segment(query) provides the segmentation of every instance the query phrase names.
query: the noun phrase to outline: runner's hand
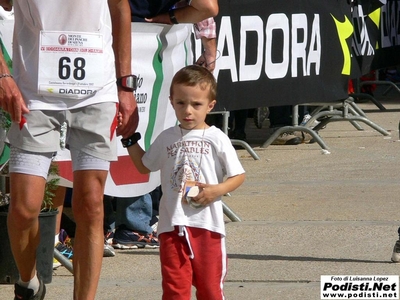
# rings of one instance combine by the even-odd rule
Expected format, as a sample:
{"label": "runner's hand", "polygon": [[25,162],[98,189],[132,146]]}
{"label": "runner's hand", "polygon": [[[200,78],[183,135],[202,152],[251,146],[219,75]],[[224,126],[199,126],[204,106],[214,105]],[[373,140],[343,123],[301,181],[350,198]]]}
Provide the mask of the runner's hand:
{"label": "runner's hand", "polygon": [[17,86],[13,78],[9,77],[0,78],[0,107],[9,113],[12,121],[15,122],[20,123],[23,114],[29,113],[29,110],[26,105],[18,87]]}
{"label": "runner's hand", "polygon": [[136,132],[138,125],[139,120],[138,111],[136,100],[132,92],[121,90],[119,89],[118,93],[119,99],[119,115],[118,120],[117,135],[121,135],[123,138],[127,138],[131,136]]}
{"label": "runner's hand", "polygon": [[9,11],[13,10],[12,9],[12,1],[8,0],[0,0],[0,6],[2,6],[4,10]]}

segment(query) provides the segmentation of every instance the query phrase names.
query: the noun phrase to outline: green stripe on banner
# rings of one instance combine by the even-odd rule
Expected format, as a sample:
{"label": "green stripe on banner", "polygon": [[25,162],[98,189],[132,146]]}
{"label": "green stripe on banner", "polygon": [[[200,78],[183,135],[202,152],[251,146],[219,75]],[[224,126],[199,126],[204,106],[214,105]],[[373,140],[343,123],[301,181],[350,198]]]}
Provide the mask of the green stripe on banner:
{"label": "green stripe on banner", "polygon": [[[12,60],[1,38],[0,39],[0,45],[3,56],[8,68],[9,68],[11,75],[13,72]],[[10,149],[8,145],[4,145],[3,151],[2,152],[0,156],[0,165],[4,164],[5,163],[9,160],[10,153]],[[7,123],[7,125],[2,125],[8,127],[11,123],[10,117],[8,113],[3,112],[5,113],[0,112],[0,119],[2,119],[2,123]]]}
{"label": "green stripe on banner", "polygon": [[158,106],[159,97],[161,92],[161,88],[164,78],[163,74],[162,59],[160,54],[162,49],[162,44],[161,40],[157,36],[158,47],[153,58],[153,62],[152,63],[156,76],[153,87],[152,96],[150,106],[149,121],[145,135],[145,142],[144,140],[145,146],[146,151],[150,146],[151,142],[151,138],[153,134],[155,125]]}
{"label": "green stripe on banner", "polygon": [[9,69],[12,74],[13,72],[12,60],[11,58],[1,38],[0,37],[0,42],[1,50],[3,54],[3,56]]}
{"label": "green stripe on banner", "polygon": [[5,163],[9,160],[10,153],[10,149],[8,145],[5,145],[2,153],[0,156],[0,165],[1,165]]}

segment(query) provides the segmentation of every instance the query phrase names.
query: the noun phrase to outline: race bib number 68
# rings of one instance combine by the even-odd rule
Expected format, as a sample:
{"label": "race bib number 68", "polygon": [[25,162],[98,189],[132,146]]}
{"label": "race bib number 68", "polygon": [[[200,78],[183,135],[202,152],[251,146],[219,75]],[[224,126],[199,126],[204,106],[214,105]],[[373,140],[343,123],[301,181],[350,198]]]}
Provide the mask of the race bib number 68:
{"label": "race bib number 68", "polygon": [[104,86],[104,59],[103,38],[102,34],[94,33],[47,31],[42,31],[40,36],[39,55],[38,94],[45,96],[59,97],[75,99],[83,99],[89,97]]}

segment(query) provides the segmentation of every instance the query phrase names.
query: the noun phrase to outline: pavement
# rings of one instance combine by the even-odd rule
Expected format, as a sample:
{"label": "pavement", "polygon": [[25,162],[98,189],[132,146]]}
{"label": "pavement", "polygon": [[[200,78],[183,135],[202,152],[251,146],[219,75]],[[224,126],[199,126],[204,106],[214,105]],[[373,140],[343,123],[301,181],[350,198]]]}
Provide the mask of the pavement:
{"label": "pavement", "polygon": [[[256,160],[245,150],[236,150],[247,173],[246,181],[241,187],[224,198],[224,203],[242,220],[235,223],[226,217],[228,265],[228,273],[225,285],[226,299],[269,300],[308,300],[321,299],[320,290],[321,275],[400,275],[400,264],[390,263],[393,246],[398,237],[397,230],[400,225],[399,201],[400,189],[400,151],[399,130],[400,94],[392,91],[387,95],[376,96],[387,109],[381,112],[372,102],[358,103],[369,119],[390,132],[392,136],[386,137],[364,124],[360,124],[364,130],[358,130],[346,121],[329,123],[319,134],[330,149],[330,154],[323,152],[318,144],[302,144],[294,146],[278,146],[260,147],[266,139],[267,125],[258,130],[249,117],[247,124],[248,141],[260,159]],[[116,257],[104,258],[100,282],[96,299],[149,300],[162,298],[160,269],[157,249],[116,250]],[[52,282],[47,285],[47,299],[72,299],[73,277],[63,266],[54,271]],[[0,299],[13,299],[13,285],[0,285]]]}

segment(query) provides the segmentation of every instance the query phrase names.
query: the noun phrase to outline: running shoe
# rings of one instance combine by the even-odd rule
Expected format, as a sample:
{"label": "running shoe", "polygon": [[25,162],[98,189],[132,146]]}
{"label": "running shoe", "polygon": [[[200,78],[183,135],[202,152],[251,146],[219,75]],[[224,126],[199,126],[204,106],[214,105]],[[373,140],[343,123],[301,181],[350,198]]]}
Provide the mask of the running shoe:
{"label": "running shoe", "polygon": [[112,246],[117,249],[129,249],[146,248],[150,248],[154,249],[159,247],[159,243],[156,232],[149,234],[143,234],[136,232],[130,230],[125,227],[120,227],[115,231]]}
{"label": "running shoe", "polygon": [[106,232],[105,235],[105,241],[108,245],[112,245],[112,241],[114,236],[114,232],[112,231],[108,231],[110,232]]}
{"label": "running shoe", "polygon": [[59,241],[63,244],[65,244],[71,248],[72,248],[72,243],[70,238],[67,233],[64,229],[61,229],[59,235]]}
{"label": "running shoe", "polygon": [[400,240],[397,240],[394,246],[392,256],[391,258],[392,262],[396,263],[400,263]]}
{"label": "running shoe", "polygon": [[114,257],[115,255],[115,251],[113,247],[109,245],[105,242],[104,245],[103,257]]}
{"label": "running shoe", "polygon": [[[72,260],[73,256],[73,249],[71,240],[68,235],[66,231],[63,229],[61,229],[59,234],[58,237],[59,242],[55,245],[55,248],[65,257],[70,260]],[[53,258],[53,269],[55,269],[62,265],[61,264],[57,259]]]}
{"label": "running shoe", "polygon": [[60,242],[59,241],[55,247],[61,254],[67,258],[67,259],[72,260],[73,256],[73,248],[67,245]]}
{"label": "running shoe", "polygon": [[14,292],[15,296],[14,300],[40,300],[44,299],[46,292],[46,288],[42,280],[40,279],[39,278],[40,286],[38,291],[34,296],[34,291],[25,287],[20,286],[18,283],[15,283],[15,288]]}

